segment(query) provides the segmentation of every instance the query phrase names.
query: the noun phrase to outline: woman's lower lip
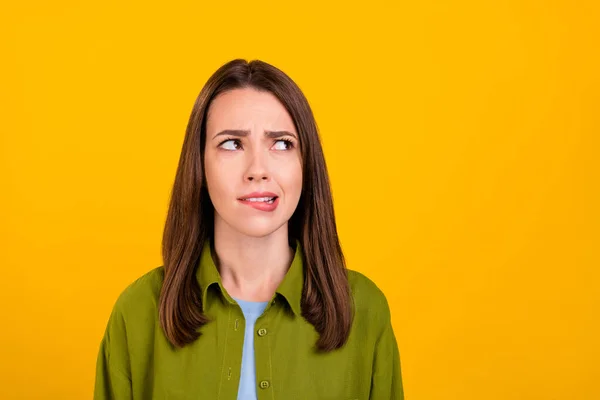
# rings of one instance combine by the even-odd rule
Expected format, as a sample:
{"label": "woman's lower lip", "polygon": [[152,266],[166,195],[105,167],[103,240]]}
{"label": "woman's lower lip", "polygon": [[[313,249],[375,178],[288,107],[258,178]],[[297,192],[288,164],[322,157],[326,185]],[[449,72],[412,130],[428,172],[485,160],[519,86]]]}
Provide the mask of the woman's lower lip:
{"label": "woman's lower lip", "polygon": [[277,197],[271,204],[264,202],[255,201],[253,202],[239,199],[238,201],[239,201],[243,204],[248,205],[256,209],[263,211],[273,211],[277,208],[279,199],[279,197]]}

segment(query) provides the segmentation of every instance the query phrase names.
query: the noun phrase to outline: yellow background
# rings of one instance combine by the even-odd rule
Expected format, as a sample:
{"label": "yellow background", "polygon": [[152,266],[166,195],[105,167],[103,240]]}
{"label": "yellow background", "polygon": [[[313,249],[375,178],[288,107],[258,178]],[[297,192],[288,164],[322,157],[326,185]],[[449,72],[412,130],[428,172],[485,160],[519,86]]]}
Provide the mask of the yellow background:
{"label": "yellow background", "polygon": [[97,350],[110,310],[125,285],[161,263],[160,242],[167,204],[189,114],[196,96],[210,74],[231,58],[262,59],[284,70],[300,85],[314,108],[332,180],[339,230],[349,267],[363,272],[380,286],[389,299],[401,357],[407,400],[600,399],[599,265],[600,229],[599,7],[592,1],[507,1],[425,0],[382,3],[276,2],[177,3],[44,1],[5,4],[0,15],[0,94],[1,261],[0,399],[91,399]]}

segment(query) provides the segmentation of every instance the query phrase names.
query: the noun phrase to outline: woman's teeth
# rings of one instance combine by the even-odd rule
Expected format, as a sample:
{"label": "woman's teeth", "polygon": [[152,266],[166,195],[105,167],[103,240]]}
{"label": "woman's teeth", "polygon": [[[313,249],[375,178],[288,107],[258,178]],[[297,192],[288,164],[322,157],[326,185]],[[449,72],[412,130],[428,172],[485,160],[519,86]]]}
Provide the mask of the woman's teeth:
{"label": "woman's teeth", "polygon": [[265,202],[270,204],[274,202],[275,198],[276,197],[264,197],[260,198],[255,198],[241,199],[245,201],[256,202]]}

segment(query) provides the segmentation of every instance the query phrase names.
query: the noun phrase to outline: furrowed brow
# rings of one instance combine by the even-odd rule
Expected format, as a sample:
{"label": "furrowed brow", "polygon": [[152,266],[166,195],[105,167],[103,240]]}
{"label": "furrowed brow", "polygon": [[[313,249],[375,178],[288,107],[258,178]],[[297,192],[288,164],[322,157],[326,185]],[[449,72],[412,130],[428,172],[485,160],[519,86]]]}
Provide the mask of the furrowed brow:
{"label": "furrowed brow", "polygon": [[213,138],[213,139],[219,136],[226,135],[234,136],[239,137],[244,137],[249,135],[251,131],[245,130],[238,130],[226,129],[216,134]]}
{"label": "furrowed brow", "polygon": [[284,131],[286,130],[282,131],[265,131],[265,135],[269,138],[275,138],[285,136],[290,136],[297,139],[296,135],[288,131]]}
{"label": "furrowed brow", "polygon": [[[245,137],[249,135],[250,131],[246,130],[242,130],[226,129],[216,134],[213,139],[219,136],[224,136]],[[284,131],[265,131],[265,136],[268,138],[275,138],[285,136],[290,136],[297,139],[296,135],[288,131],[282,130]]]}

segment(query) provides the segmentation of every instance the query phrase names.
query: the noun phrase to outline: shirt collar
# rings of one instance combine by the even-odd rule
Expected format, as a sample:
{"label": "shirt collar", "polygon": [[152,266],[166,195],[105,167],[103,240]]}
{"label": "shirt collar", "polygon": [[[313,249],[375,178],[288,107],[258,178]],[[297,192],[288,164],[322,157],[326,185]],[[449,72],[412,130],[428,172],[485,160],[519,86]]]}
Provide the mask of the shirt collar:
{"label": "shirt collar", "polygon": [[[275,291],[284,297],[295,315],[301,316],[301,300],[304,281],[304,260],[301,245],[299,239],[294,239],[295,247],[295,254],[291,264],[284,278]],[[212,285],[217,283],[222,293],[229,303],[236,304],[235,300],[224,289],[220,275],[212,257],[211,240],[207,239],[204,243],[196,273],[196,277],[200,287],[202,295],[202,303],[206,310],[208,288]]]}

